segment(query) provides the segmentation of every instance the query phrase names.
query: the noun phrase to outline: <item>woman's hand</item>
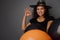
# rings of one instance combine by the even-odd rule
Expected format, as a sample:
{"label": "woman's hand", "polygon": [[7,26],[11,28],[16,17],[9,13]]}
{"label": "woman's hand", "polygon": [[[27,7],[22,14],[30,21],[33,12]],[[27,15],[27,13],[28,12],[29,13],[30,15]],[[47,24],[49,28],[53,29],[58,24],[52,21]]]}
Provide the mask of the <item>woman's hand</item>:
{"label": "woman's hand", "polygon": [[27,17],[31,15],[30,8],[26,8],[25,11],[25,15],[23,15]]}

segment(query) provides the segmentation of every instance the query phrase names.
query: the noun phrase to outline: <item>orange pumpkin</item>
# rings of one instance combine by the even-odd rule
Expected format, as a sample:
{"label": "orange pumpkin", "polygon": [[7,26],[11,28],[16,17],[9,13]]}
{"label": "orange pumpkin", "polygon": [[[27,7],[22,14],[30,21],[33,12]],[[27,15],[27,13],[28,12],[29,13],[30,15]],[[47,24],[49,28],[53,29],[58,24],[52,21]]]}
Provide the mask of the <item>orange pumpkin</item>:
{"label": "orange pumpkin", "polygon": [[20,39],[18,40],[52,40],[52,39],[46,32],[39,30],[31,30],[29,31],[28,31],[22,35]]}

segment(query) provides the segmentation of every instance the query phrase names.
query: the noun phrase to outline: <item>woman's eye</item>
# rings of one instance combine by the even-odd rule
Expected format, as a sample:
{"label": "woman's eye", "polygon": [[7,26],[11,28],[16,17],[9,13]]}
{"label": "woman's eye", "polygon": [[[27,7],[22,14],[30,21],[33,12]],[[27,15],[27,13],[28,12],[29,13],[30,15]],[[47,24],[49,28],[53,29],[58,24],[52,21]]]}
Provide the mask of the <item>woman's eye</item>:
{"label": "woman's eye", "polygon": [[44,10],[44,8],[39,8],[41,9],[38,8],[37,10]]}
{"label": "woman's eye", "polygon": [[41,10],[44,10],[44,8],[41,8]]}
{"label": "woman's eye", "polygon": [[37,10],[39,10],[38,8]]}

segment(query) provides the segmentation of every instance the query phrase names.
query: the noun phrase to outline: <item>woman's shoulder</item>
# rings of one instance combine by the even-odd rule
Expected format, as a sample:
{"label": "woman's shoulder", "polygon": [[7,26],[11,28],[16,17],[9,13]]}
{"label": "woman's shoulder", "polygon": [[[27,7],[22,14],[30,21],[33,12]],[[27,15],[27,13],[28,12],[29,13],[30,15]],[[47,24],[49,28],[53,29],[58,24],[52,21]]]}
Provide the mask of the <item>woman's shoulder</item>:
{"label": "woman's shoulder", "polygon": [[47,18],[48,22],[50,20],[54,20],[56,19],[52,16],[48,16]]}
{"label": "woman's shoulder", "polygon": [[33,18],[31,20],[30,18],[30,23],[33,23],[37,21],[35,20],[37,19]]}

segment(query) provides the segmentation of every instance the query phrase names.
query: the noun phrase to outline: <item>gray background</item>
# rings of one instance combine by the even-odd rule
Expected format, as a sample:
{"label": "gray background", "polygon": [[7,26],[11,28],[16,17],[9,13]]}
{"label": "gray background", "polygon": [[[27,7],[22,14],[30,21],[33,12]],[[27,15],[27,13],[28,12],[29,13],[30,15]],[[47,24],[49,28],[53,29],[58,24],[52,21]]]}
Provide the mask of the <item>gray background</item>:
{"label": "gray background", "polygon": [[[27,7],[29,7],[29,5],[34,4],[36,4],[38,0],[1,0],[1,6],[0,7],[1,7],[0,20],[0,40],[18,40],[21,35],[23,34],[23,31],[21,29],[22,17],[23,19],[24,13],[24,9]],[[60,0],[46,0],[47,5],[51,5],[53,7],[50,11],[50,14],[56,18],[59,18],[60,16],[59,17],[60,13]],[[32,7],[31,10],[32,12]]]}

